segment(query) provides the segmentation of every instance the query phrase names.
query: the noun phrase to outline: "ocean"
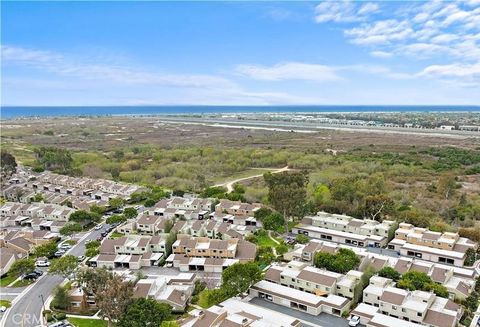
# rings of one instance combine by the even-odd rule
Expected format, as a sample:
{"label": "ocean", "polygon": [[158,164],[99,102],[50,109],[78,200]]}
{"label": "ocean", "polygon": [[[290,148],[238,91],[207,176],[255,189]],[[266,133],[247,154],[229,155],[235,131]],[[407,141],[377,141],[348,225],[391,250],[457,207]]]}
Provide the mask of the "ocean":
{"label": "ocean", "polygon": [[480,106],[390,106],[386,105],[382,106],[371,106],[367,105],[353,106],[340,106],[326,105],[324,106],[67,106],[63,107],[59,106],[38,106],[33,107],[11,106],[2,106],[0,109],[0,115],[1,119],[10,119],[24,117],[77,116],[143,115],[173,115],[186,114],[190,115],[209,114],[232,113],[306,113],[349,112],[480,112]]}

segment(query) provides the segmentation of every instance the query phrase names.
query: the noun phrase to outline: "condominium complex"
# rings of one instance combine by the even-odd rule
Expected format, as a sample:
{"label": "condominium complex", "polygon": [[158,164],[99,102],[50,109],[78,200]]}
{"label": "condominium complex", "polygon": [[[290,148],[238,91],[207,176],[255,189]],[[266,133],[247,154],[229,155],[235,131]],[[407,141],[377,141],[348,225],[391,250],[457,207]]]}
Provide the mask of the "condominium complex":
{"label": "condominium complex", "polygon": [[271,282],[275,283],[319,296],[326,296],[330,293],[352,299],[354,294],[354,288],[359,281],[362,273],[354,270],[350,271],[345,275],[310,266],[303,262],[292,261],[287,264],[279,264],[273,265],[265,272],[265,280]]}
{"label": "condominium complex", "polygon": [[458,233],[444,232],[446,233],[433,232],[423,228],[416,227],[410,224],[402,223],[396,231],[394,239],[388,244],[388,248],[396,251],[405,256],[420,258],[425,260],[458,266],[463,266],[468,249],[477,249],[478,244],[471,241],[469,239],[460,237]]}
{"label": "condominium complex", "polygon": [[255,244],[246,241],[233,238],[227,240],[211,239],[204,237],[193,237],[186,235],[180,235],[176,242],[172,246],[172,253],[166,262],[172,262],[174,266],[179,268],[183,271],[193,270],[206,271],[221,271],[232,264],[238,262],[243,263],[253,261],[256,255],[256,248]]}
{"label": "condominium complex", "polygon": [[251,204],[247,203],[243,203],[239,201],[234,201],[223,199],[221,199],[219,203],[215,207],[215,213],[220,214],[228,214],[236,216],[254,216],[255,212],[260,209],[263,205],[256,203]]}
{"label": "condominium complex", "polygon": [[373,276],[370,280],[369,285],[363,290],[363,303],[379,308],[382,314],[420,324],[437,327],[453,327],[457,325],[463,313],[463,309],[451,300],[437,296],[432,292],[418,291],[420,290],[410,291],[395,287],[394,282],[390,279],[377,276]]}

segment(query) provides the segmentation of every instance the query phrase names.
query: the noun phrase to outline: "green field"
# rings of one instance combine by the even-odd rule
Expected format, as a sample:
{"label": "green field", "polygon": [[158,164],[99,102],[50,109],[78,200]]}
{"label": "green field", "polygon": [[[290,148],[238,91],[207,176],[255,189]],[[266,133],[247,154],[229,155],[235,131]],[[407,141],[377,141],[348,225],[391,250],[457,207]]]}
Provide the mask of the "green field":
{"label": "green field", "polygon": [[68,318],[68,321],[77,327],[104,327],[108,326],[107,321],[97,319],[81,318]]}
{"label": "green field", "polygon": [[0,281],[0,287],[5,287],[12,283],[12,282],[16,280],[17,276],[8,275],[7,273],[7,275],[1,278]]}

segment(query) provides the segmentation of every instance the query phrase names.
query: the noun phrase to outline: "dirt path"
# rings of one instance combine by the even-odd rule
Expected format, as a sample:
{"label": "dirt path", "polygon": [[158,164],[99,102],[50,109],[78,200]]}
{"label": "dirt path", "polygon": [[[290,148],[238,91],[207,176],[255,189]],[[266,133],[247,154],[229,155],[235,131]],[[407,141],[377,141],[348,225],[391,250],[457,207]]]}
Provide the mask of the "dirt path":
{"label": "dirt path", "polygon": [[[256,174],[258,175],[254,175],[237,179],[223,183],[214,185],[216,187],[225,187],[227,188],[227,192],[229,193],[233,191],[233,185],[236,183],[247,180],[255,178],[261,177],[264,175],[262,174]],[[270,172],[273,174],[291,170],[288,166],[278,169],[274,169]]]}

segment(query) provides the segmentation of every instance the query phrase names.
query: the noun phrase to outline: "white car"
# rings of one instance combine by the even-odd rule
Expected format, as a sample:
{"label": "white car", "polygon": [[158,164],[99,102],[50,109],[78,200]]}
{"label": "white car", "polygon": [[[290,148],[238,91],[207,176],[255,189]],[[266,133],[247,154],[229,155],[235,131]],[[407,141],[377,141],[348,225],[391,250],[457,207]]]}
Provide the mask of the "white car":
{"label": "white car", "polygon": [[169,268],[173,267],[173,263],[171,262],[167,262],[169,263],[166,263],[165,267]]}
{"label": "white car", "polygon": [[7,308],[5,306],[1,306],[0,308],[0,312],[3,312],[1,313],[5,312]]}
{"label": "white car", "polygon": [[101,224],[97,224],[99,225],[96,225],[94,229],[97,230],[98,230],[102,229],[103,225]]}
{"label": "white car", "polygon": [[36,263],[35,263],[37,267],[46,267],[50,266],[50,262],[49,262],[46,260],[37,260]]}
{"label": "white car", "polygon": [[349,326],[354,327],[360,324],[360,317],[355,315],[351,317],[348,324]]}
{"label": "white car", "polygon": [[64,251],[68,250],[72,248],[72,245],[71,245],[67,243],[65,243],[61,244],[58,248],[61,250],[65,250]]}

